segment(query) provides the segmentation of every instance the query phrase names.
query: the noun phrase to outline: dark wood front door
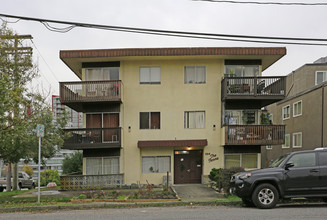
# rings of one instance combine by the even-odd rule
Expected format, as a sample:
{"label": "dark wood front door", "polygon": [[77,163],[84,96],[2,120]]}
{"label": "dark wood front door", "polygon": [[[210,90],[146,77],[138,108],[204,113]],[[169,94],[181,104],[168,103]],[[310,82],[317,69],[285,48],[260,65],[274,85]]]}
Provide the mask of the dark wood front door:
{"label": "dark wood front door", "polygon": [[202,169],[202,150],[195,150],[193,151],[175,151],[174,158],[174,183],[176,184],[197,183],[201,183]]}

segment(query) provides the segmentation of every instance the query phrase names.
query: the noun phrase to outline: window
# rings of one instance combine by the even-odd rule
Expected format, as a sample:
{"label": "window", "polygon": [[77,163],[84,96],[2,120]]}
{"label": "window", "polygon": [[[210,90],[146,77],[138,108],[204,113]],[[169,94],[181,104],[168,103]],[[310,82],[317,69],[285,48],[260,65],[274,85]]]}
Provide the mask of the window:
{"label": "window", "polygon": [[304,167],[309,167],[316,166],[316,153],[314,152],[312,153],[304,153],[296,154],[290,158],[288,162],[290,162],[294,164],[293,168]]}
{"label": "window", "polygon": [[317,85],[326,81],[327,81],[327,71],[317,71],[316,74],[316,79],[315,81],[316,85]]}
{"label": "window", "polygon": [[299,116],[302,115],[302,101],[299,101],[293,104],[293,117]]}
{"label": "window", "polygon": [[96,175],[115,174],[119,174],[119,158],[117,157],[101,157],[97,158],[86,158],[86,175]]}
{"label": "window", "polygon": [[140,112],[140,129],[160,129],[160,112]]}
{"label": "window", "polygon": [[119,80],[119,67],[109,67],[105,68],[90,68],[86,69],[85,76],[85,80],[88,81],[93,81],[112,80]]}
{"label": "window", "polygon": [[160,67],[140,67],[140,84],[160,84],[161,82],[161,74]]}
{"label": "window", "polygon": [[184,79],[184,83],[187,84],[201,84],[206,83],[206,70],[205,66],[185,66]]}
{"label": "window", "polygon": [[185,112],[184,113],[184,128],[205,128],[205,111],[187,111]]}
{"label": "window", "polygon": [[319,165],[322,166],[327,166],[327,152],[319,152],[318,156],[319,154]]}
{"label": "window", "polygon": [[290,148],[290,134],[285,134],[285,142],[282,146],[282,148]]}
{"label": "window", "polygon": [[286,105],[288,106],[283,107],[282,112],[282,116],[283,120],[291,118],[290,117],[290,105]]}
{"label": "window", "polygon": [[253,169],[257,168],[258,161],[257,160],[257,154],[231,154],[229,155],[225,155],[225,168],[238,167],[242,167],[246,169]]}
{"label": "window", "polygon": [[266,148],[266,150],[272,150],[273,149],[272,145],[267,145]]}
{"label": "window", "polygon": [[170,156],[146,156],[142,157],[142,173],[163,173],[170,172]]}
{"label": "window", "polygon": [[300,132],[296,133],[294,133],[293,136],[293,147],[296,148],[301,148],[302,146],[302,133]]}
{"label": "window", "polygon": [[232,75],[238,77],[247,77],[258,76],[259,74],[259,65],[226,65],[225,68],[225,74]]}

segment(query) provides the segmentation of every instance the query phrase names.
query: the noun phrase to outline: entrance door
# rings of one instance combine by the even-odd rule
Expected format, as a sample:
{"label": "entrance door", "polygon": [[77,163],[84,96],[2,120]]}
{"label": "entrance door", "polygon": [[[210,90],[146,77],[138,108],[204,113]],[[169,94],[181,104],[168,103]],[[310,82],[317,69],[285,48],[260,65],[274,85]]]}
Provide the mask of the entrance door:
{"label": "entrance door", "polygon": [[193,151],[175,151],[174,160],[174,183],[177,184],[197,183],[201,183],[202,169],[202,150],[195,150]]}

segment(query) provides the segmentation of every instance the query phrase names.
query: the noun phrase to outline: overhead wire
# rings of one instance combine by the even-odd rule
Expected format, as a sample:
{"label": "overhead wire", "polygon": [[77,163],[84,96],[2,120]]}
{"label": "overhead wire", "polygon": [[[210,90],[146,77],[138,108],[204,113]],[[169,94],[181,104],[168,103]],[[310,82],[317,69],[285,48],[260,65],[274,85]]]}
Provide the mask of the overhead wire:
{"label": "overhead wire", "polygon": [[322,2],[317,3],[313,3],[295,2],[269,2],[265,1],[261,2],[255,1],[241,1],[223,0],[191,0],[194,1],[201,1],[219,3],[224,3],[241,4],[249,4],[266,5],[272,5],[289,6],[327,6],[327,3],[320,3]]}
{"label": "overhead wire", "polygon": [[[191,38],[212,40],[231,41],[245,42],[258,43],[281,44],[305,45],[316,46],[327,46],[327,43],[317,43],[320,42],[327,42],[327,39],[315,38],[305,38],[283,37],[277,37],[245,35],[218,34],[211,33],[195,32],[176,31],[156,29],[139,28],[119,26],[105,25],[93,24],[76,22],[53,20],[46,19],[27,17],[10,15],[4,14],[0,14],[0,16],[12,18],[18,18],[23,20],[27,20],[36,21],[41,23],[45,26],[51,31],[65,33],[71,30],[76,27],[90,28],[106,30],[115,31],[134,33],[142,34],[155,35],[176,37]],[[52,27],[47,23],[53,23],[64,24],[69,25],[69,27],[61,28]]]}

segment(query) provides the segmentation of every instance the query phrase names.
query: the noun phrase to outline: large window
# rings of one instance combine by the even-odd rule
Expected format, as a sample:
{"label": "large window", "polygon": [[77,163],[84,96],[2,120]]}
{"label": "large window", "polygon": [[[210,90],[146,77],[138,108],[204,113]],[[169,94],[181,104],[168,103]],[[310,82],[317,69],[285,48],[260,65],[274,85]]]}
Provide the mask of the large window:
{"label": "large window", "polygon": [[246,169],[253,169],[257,168],[258,164],[257,154],[226,154],[225,157],[225,168],[238,167],[242,167]]}
{"label": "large window", "polygon": [[160,112],[140,112],[140,129],[160,129]]}
{"label": "large window", "polygon": [[293,117],[299,116],[302,115],[302,101],[299,101],[293,104]]}
{"label": "large window", "polygon": [[282,148],[290,148],[290,134],[285,134],[285,142],[282,146]]}
{"label": "large window", "polygon": [[302,133],[300,132],[296,133],[294,133],[293,136],[293,147],[296,148],[301,148],[302,146]]}
{"label": "large window", "polygon": [[119,80],[119,67],[108,67],[106,68],[89,68],[85,70],[85,80],[88,81],[93,81],[112,80]]}
{"label": "large window", "polygon": [[282,119],[285,120],[290,118],[290,105],[288,105],[282,108]]}
{"label": "large window", "polygon": [[317,71],[316,74],[316,81],[315,79],[316,85],[317,85],[326,81],[327,81],[327,71]]}
{"label": "large window", "polygon": [[170,156],[146,156],[142,157],[142,173],[163,173],[170,172]]}
{"label": "large window", "polygon": [[205,128],[205,111],[185,111],[184,114],[184,128]]}
{"label": "large window", "polygon": [[97,158],[86,158],[86,175],[96,175],[115,174],[119,174],[119,157],[99,157]]}
{"label": "large window", "polygon": [[225,68],[225,74],[227,74],[231,76],[244,77],[249,77],[258,76],[259,74],[259,65],[226,65]]}
{"label": "large window", "polygon": [[205,66],[185,66],[184,79],[184,83],[187,84],[201,84],[206,83],[206,70]]}
{"label": "large window", "polygon": [[140,84],[160,84],[161,82],[161,74],[160,67],[140,67]]}

